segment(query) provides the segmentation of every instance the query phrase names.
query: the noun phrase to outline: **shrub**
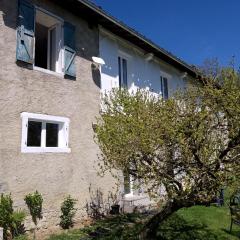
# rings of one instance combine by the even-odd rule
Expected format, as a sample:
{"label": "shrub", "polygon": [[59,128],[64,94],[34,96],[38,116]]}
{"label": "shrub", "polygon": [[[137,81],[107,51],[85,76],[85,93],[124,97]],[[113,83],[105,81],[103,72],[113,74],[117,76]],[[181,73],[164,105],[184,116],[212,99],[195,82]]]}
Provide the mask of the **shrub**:
{"label": "shrub", "polygon": [[9,234],[12,236],[18,236],[18,235],[23,233],[24,231],[24,226],[22,222],[23,222],[26,216],[25,212],[21,211],[22,210],[14,211],[13,206],[13,202],[11,196],[12,195],[7,195],[1,194],[0,203],[0,227],[4,228],[3,229],[4,239],[6,239]]}
{"label": "shrub", "polygon": [[109,202],[105,204],[104,202],[103,195],[101,189],[96,189],[94,192],[92,189],[91,184],[89,188],[90,202],[89,200],[86,204],[86,209],[88,217],[93,218],[91,219],[97,220],[103,218],[109,211],[109,206],[107,205],[110,205]]}
{"label": "shrub", "polygon": [[37,191],[31,194],[26,195],[24,200],[25,200],[27,206],[29,210],[33,221],[36,226],[37,224],[37,220],[42,218],[42,207],[43,199],[41,194]]}
{"label": "shrub", "polygon": [[21,210],[17,210],[13,212],[12,217],[12,230],[13,230],[12,232],[13,236],[19,236],[21,234],[25,233],[25,230],[23,222],[25,220],[26,216],[26,212],[25,212]]}
{"label": "shrub", "polygon": [[61,221],[60,222],[60,226],[64,229],[68,229],[73,226],[74,222],[73,223],[73,218],[75,215],[77,209],[74,207],[77,201],[77,200],[74,199],[69,195],[63,202],[61,206],[61,211],[62,213],[60,217]]}

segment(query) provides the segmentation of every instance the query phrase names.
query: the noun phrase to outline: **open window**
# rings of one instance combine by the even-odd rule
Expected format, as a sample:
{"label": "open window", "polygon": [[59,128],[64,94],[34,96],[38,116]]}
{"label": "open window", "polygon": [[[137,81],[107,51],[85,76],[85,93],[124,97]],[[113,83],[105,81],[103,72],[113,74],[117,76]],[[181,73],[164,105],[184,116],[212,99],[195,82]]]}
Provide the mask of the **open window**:
{"label": "open window", "polygon": [[34,65],[37,67],[50,70],[59,73],[63,73],[63,50],[62,52],[63,46],[63,35],[62,30],[63,22],[58,18],[50,15],[38,9],[36,10],[35,25],[35,52]]}
{"label": "open window", "polygon": [[68,147],[69,118],[38,114],[29,113],[25,112],[21,114],[22,120],[22,152],[70,152],[70,149]]}
{"label": "open window", "polygon": [[31,65],[35,69],[41,70],[48,73],[55,73],[63,75],[71,79],[75,79],[76,75],[75,56],[76,56],[75,39],[75,26],[68,22],[64,21],[59,17],[43,9],[36,6],[25,0],[18,0],[17,44],[16,55],[17,60]]}

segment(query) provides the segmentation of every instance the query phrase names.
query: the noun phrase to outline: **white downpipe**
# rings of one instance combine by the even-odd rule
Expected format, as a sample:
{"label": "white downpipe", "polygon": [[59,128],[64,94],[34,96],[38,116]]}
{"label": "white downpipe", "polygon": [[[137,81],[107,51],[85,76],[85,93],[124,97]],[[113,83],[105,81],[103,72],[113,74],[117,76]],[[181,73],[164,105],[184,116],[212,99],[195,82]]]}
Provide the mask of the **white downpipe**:
{"label": "white downpipe", "polygon": [[3,228],[0,227],[0,240],[3,240]]}

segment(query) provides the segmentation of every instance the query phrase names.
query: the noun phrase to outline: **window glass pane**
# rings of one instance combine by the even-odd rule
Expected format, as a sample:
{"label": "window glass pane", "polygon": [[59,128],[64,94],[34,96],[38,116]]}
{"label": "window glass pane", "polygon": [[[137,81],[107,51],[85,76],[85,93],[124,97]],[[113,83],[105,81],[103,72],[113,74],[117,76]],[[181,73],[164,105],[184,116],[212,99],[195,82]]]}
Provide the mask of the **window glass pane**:
{"label": "window glass pane", "polygon": [[168,99],[168,82],[167,78],[163,78],[164,93],[164,99]]}
{"label": "window glass pane", "polygon": [[123,87],[126,88],[127,88],[127,60],[126,59],[122,59],[122,65],[123,71],[122,69],[123,73]]}
{"label": "window glass pane", "polygon": [[119,80],[119,87],[122,88],[127,88],[127,60],[123,58],[119,57],[118,58],[118,64]]}
{"label": "window glass pane", "polygon": [[51,123],[46,123],[46,147],[58,147],[58,136],[59,124]]}
{"label": "window glass pane", "polygon": [[160,77],[160,81],[161,89],[161,93],[162,97],[164,97],[163,92],[163,79],[161,75]]}
{"label": "window glass pane", "polygon": [[28,121],[28,127],[27,142],[27,146],[34,147],[40,147],[41,145],[41,136],[42,124],[41,122],[33,121]]}
{"label": "window glass pane", "polygon": [[118,66],[119,80],[119,85],[120,89],[122,86],[122,82],[121,75],[122,75],[121,70],[121,59],[122,58],[118,57]]}

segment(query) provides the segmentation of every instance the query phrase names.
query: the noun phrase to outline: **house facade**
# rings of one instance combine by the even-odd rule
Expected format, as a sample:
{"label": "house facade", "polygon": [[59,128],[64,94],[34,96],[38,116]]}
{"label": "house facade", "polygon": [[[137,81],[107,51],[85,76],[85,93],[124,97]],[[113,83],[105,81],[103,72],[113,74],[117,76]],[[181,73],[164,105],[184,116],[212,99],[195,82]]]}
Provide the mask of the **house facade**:
{"label": "house facade", "polygon": [[[0,193],[11,193],[16,207],[25,208],[23,199],[26,194],[37,190],[43,195],[44,203],[44,217],[40,224],[45,227],[59,223],[60,206],[64,198],[69,194],[78,200],[77,207],[77,219],[86,216],[85,206],[94,192],[100,189],[104,196],[115,189],[115,180],[108,174],[102,178],[98,174],[98,164],[100,151],[94,140],[93,125],[100,109],[100,97],[101,93],[115,87],[126,87],[133,91],[139,88],[146,88],[154,94],[160,95],[165,98],[169,97],[176,89],[184,87],[199,76],[193,68],[152,43],[138,33],[119,22],[91,3],[85,0],[69,0],[65,1],[49,0],[0,0],[0,141]],[[129,180],[129,189],[123,189],[123,198],[133,198],[143,195],[142,191],[133,191]],[[93,57],[97,57],[103,60],[105,64],[100,67],[93,61]]]}

